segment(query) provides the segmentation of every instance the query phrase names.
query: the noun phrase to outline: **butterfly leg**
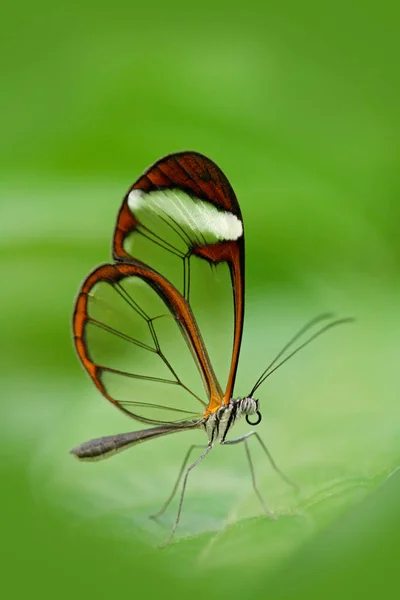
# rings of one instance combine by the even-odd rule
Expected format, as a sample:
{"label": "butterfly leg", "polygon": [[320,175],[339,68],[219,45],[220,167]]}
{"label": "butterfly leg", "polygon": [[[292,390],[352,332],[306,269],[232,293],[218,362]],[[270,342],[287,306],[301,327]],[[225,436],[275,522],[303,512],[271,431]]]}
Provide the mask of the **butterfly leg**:
{"label": "butterfly leg", "polygon": [[272,519],[276,519],[275,514],[267,507],[261,494],[258,489],[255,474],[253,463],[250,452],[248,444],[248,438],[253,435],[258,435],[254,432],[249,432],[249,433],[239,438],[232,440],[220,442],[224,445],[228,445],[240,443],[244,443],[245,450],[249,465],[251,475],[252,479],[253,488],[255,492],[258,497],[263,508],[268,517]]}
{"label": "butterfly leg", "polygon": [[267,447],[260,436],[257,432],[251,432],[252,435],[254,435],[264,451],[272,467],[275,471],[285,482],[291,486],[297,491],[299,490],[298,484],[285,475],[279,468],[275,462]]}
{"label": "butterfly leg", "polygon": [[191,445],[186,454],[174,486],[170,495],[160,510],[156,513],[149,517],[153,519],[156,519],[162,515],[166,510],[173,499],[175,495],[177,490],[183,474],[191,454],[194,449],[199,448],[203,449],[206,447],[202,445]]}
{"label": "butterfly leg", "polygon": [[273,518],[275,518],[271,512],[266,506],[257,487],[254,469],[248,444],[248,438],[254,435],[261,446],[267,457],[272,467],[279,476],[287,483],[297,490],[299,489],[299,486],[282,472],[277,465],[267,447],[258,433],[253,431],[239,438],[228,441],[224,440],[221,444],[234,444],[243,442],[245,446],[246,455],[248,459],[254,489],[266,513]]}
{"label": "butterfly leg", "polygon": [[212,445],[209,445],[195,462],[190,465],[186,470],[183,481],[182,489],[176,519],[173,528],[169,537],[163,546],[168,545],[172,540],[174,536],[176,530],[179,523],[183,501],[187,483],[188,478],[190,471],[200,463],[207,455],[213,447]]}

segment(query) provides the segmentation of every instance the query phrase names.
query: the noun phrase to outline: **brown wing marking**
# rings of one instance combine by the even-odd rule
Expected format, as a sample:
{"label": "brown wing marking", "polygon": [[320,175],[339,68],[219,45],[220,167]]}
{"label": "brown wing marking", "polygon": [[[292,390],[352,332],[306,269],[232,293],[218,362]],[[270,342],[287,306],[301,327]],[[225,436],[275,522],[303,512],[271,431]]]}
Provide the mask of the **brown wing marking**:
{"label": "brown wing marking", "polygon": [[138,261],[131,260],[130,264],[102,265],[90,274],[83,284],[76,302],[73,324],[76,348],[83,364],[93,380],[96,386],[108,400],[130,415],[145,422],[150,422],[141,418],[126,409],[116,400],[109,396],[100,379],[101,371],[101,366],[94,363],[91,358],[85,342],[85,325],[89,319],[88,312],[88,297],[93,286],[102,281],[106,281],[113,284],[131,276],[135,276],[144,280],[159,296],[165,303],[174,317],[196,361],[211,405],[216,406],[221,406],[223,394],[214,372],[206,349],[190,306],[176,288],[161,275]]}
{"label": "brown wing marking", "polygon": [[115,259],[124,261],[130,258],[123,246],[124,240],[128,234],[135,230],[139,223],[130,210],[128,204],[128,196],[133,189],[140,189],[146,192],[162,189],[176,187],[207,201],[212,203],[218,207],[233,213],[242,221],[240,208],[233,190],[227,178],[215,163],[203,155],[193,152],[183,152],[166,156],[155,163],[131,186],[125,196],[119,214],[113,240],[113,254]]}

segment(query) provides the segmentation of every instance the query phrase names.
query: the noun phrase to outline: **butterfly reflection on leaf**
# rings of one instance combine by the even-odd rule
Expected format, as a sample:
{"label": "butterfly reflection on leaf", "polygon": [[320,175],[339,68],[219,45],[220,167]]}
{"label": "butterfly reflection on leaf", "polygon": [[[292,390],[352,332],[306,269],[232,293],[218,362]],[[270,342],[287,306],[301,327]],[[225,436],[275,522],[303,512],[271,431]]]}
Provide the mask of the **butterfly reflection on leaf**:
{"label": "butterfly reflection on leaf", "polygon": [[[127,415],[151,427],[143,430],[93,439],[74,448],[71,453],[80,460],[99,460],[149,439],[197,428],[204,429],[208,439],[206,447],[190,446],[170,496],[155,517],[163,513],[173,498],[183,477],[177,516],[169,540],[173,537],[179,521],[189,472],[211,451],[215,443],[226,444],[244,443],[254,487],[267,515],[275,517],[265,504],[256,486],[248,439],[252,436],[259,442],[274,468],[288,483],[295,485],[279,470],[259,435],[252,431],[239,438],[227,440],[227,434],[242,415],[251,426],[261,422],[259,403],[253,394],[271,373],[313,339],[331,327],[349,319],[331,320],[332,315],[321,315],[306,325],[281,351],[258,379],[250,393],[240,398],[233,398],[234,387],[242,338],[244,311],[244,233],[241,211],[232,187],[223,173],[210,159],[196,152],[181,152],[164,157],[151,166],[131,187],[123,200],[114,233],[112,249],[113,262],[99,266],[86,278],[77,297],[73,321],[75,345],[83,365],[102,394]],[[229,343],[211,354],[201,321],[212,325],[215,333],[227,312],[231,313]],[[329,322],[288,354],[289,347],[310,328],[326,318]],[[228,360],[223,388],[213,367],[222,353]],[[216,279],[229,298],[230,311],[219,300],[221,291],[216,292],[212,286]],[[187,467],[192,450],[199,450],[196,460]],[[201,304],[207,300],[210,308],[205,311]],[[178,358],[170,359],[171,350]],[[194,390],[195,380],[201,384]],[[219,275],[222,268],[226,275]]]}

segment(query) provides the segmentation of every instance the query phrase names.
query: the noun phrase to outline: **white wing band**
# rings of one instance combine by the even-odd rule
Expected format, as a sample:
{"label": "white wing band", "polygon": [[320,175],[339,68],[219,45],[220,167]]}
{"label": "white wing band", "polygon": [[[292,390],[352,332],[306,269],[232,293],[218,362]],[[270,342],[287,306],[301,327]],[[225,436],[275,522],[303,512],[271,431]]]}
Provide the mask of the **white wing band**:
{"label": "white wing band", "polygon": [[172,189],[158,190],[147,193],[136,189],[131,191],[128,197],[128,205],[133,214],[138,218],[154,215],[170,218],[182,227],[188,237],[192,242],[197,243],[200,234],[207,244],[216,243],[220,241],[235,241],[243,235],[243,226],[241,221],[230,212],[220,210],[210,203],[189,195],[179,189]]}

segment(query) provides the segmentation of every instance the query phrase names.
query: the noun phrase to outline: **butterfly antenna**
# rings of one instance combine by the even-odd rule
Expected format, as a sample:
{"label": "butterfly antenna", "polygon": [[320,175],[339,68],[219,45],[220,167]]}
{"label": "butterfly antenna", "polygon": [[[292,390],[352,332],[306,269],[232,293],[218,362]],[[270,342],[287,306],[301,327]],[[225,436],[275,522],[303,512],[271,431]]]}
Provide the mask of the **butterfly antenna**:
{"label": "butterfly antenna", "polygon": [[327,324],[312,335],[304,342],[301,344],[280,362],[276,365],[277,362],[281,357],[301,336],[318,323],[322,321],[334,317],[329,312],[318,316],[306,324],[282,349],[264,371],[258,379],[250,393],[249,396],[252,397],[257,388],[274,372],[296,354],[305,347],[321,335],[332,328],[345,323],[349,323],[354,321],[354,318],[350,317],[335,320]]}
{"label": "butterfly antenna", "polygon": [[273,360],[263,372],[258,379],[253,388],[253,391],[258,387],[261,381],[264,376],[274,365],[279,359],[290,347],[294,343],[311,328],[318,323],[324,320],[331,319],[334,317],[333,313],[324,313],[319,315],[311,320],[302,327],[289,341],[280,351]]}

